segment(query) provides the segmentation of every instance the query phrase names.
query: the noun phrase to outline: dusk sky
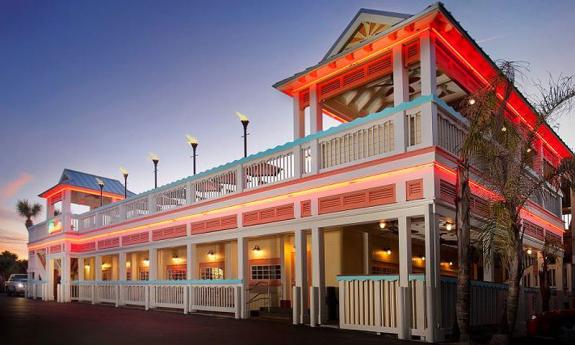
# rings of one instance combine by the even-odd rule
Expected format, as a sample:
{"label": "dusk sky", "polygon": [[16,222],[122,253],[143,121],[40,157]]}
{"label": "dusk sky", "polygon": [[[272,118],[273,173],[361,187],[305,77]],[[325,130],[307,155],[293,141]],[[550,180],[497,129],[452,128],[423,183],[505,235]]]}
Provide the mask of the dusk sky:
{"label": "dusk sky", "polygon": [[[199,171],[242,157],[241,125],[233,112],[240,111],[251,117],[249,151],[253,153],[290,141],[292,136],[292,106],[289,98],[272,88],[272,84],[318,62],[361,7],[414,14],[423,10],[430,1],[215,1],[49,1],[1,0],[0,5],[0,206],[0,250],[9,249],[25,256],[27,231],[15,211],[16,200],[24,198],[41,203],[37,195],[55,184],[64,167],[120,179],[119,166],[125,166],[130,171],[129,188],[136,193],[153,188],[152,163],[146,158],[150,151],[160,154],[159,183],[164,184],[192,174],[191,150],[184,140],[187,132],[200,140],[198,163]],[[573,30],[574,1],[445,1],[446,7],[492,58],[525,61],[529,63],[528,80],[523,81],[523,90],[528,94],[534,93],[530,80],[547,79],[548,74],[575,74],[575,36]],[[574,112],[561,119],[559,133],[571,148],[575,145],[575,116]]]}

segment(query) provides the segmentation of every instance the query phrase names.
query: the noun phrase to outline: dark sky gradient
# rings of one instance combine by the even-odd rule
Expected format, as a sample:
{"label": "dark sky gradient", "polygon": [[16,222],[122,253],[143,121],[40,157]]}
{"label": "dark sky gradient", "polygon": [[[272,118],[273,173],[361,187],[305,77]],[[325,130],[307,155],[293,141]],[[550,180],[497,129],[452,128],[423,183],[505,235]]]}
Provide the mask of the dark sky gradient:
{"label": "dark sky gradient", "polygon": [[[17,198],[29,198],[38,202],[36,195],[54,184],[65,167],[118,178],[121,164],[130,170],[130,188],[137,193],[152,188],[152,165],[146,154],[152,150],[160,155],[160,184],[167,183],[191,174],[190,149],[183,138],[187,132],[199,138],[199,171],[239,158],[242,153],[240,124],[233,113],[238,110],[250,116],[250,152],[260,151],[292,139],[291,100],[272,88],[271,84],[318,62],[360,7],[408,13],[417,13],[429,5],[428,1],[201,1],[46,1],[2,0],[0,4],[0,177],[0,250],[17,243],[22,254],[22,242],[2,242],[2,236],[26,239],[26,231],[12,211]],[[531,79],[545,79],[548,74],[574,74],[575,46],[572,17],[575,12],[575,1],[446,1],[446,6],[492,58],[529,61]],[[564,118],[559,131],[570,145],[575,144],[575,119]]]}

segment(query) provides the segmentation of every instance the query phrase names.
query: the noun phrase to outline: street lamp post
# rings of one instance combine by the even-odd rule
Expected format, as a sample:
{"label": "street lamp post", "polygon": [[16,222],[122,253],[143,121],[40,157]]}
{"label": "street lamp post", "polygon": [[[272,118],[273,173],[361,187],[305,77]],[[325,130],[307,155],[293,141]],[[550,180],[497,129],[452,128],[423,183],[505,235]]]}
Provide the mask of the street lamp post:
{"label": "street lamp post", "polygon": [[153,153],[149,153],[149,156],[154,165],[154,188],[157,188],[157,168],[159,161],[159,156]]}
{"label": "street lamp post", "polygon": [[188,144],[190,144],[192,148],[193,152],[192,159],[193,157],[193,173],[195,176],[196,172],[196,158],[197,156],[196,151],[198,144],[198,139],[190,135],[186,135],[187,140]]}
{"label": "street lamp post", "polygon": [[103,205],[103,189],[105,184],[104,181],[99,178],[96,178],[96,181],[100,189],[100,207],[104,206]]}
{"label": "street lamp post", "polygon": [[128,174],[128,170],[122,167],[120,167],[120,170],[124,178],[124,197],[126,200],[127,196],[127,184]]}
{"label": "street lamp post", "polygon": [[249,120],[247,116],[239,112],[236,112],[236,114],[240,120],[243,126],[244,136],[243,134],[244,142],[244,157],[247,157],[247,138],[248,132],[247,134],[247,129],[249,122]]}

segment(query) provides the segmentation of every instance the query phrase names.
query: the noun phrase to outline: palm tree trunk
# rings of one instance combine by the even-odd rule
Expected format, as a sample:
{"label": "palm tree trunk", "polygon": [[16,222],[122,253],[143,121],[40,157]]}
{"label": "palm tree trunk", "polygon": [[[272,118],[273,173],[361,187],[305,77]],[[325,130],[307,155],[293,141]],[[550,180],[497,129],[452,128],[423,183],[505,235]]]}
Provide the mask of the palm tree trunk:
{"label": "palm tree trunk", "polygon": [[515,328],[518,314],[518,310],[520,293],[520,282],[523,273],[522,264],[523,257],[522,242],[520,237],[521,229],[521,224],[517,221],[512,223],[513,231],[516,236],[515,246],[510,247],[509,271],[508,294],[506,304],[506,314],[507,318],[506,333],[509,341],[513,335]]}
{"label": "palm tree trunk", "polygon": [[459,341],[464,342],[469,342],[470,308],[470,259],[469,255],[470,251],[470,201],[469,178],[469,165],[465,160],[458,165],[457,174],[457,185],[456,208],[457,225],[456,225],[458,245],[458,266],[457,287],[456,310],[457,325],[459,332]]}
{"label": "palm tree trunk", "polygon": [[27,229],[28,229],[33,226],[33,221],[32,223],[31,217],[28,217],[26,220],[25,225]]}

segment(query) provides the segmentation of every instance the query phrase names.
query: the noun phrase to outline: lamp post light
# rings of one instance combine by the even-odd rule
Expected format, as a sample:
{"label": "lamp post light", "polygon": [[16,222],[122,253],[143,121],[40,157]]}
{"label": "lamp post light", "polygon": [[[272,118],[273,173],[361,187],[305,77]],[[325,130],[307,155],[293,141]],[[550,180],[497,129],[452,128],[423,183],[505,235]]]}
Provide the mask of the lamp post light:
{"label": "lamp post light", "polygon": [[247,134],[247,129],[249,122],[249,120],[247,116],[239,112],[236,112],[236,114],[240,120],[243,126],[244,134],[243,136],[244,140],[244,157],[247,157],[247,138],[248,132]]}
{"label": "lamp post light", "polygon": [[198,144],[198,139],[188,134],[187,136],[186,134],[187,143],[191,145],[193,152],[192,159],[193,157],[193,173],[195,176],[196,172],[196,158],[197,156],[196,151]]}
{"label": "lamp post light", "polygon": [[150,160],[153,162],[154,166],[154,188],[157,188],[157,168],[159,161],[159,156],[155,154],[150,152],[149,155]]}
{"label": "lamp post light", "polygon": [[128,174],[128,170],[122,167],[120,167],[120,171],[122,174],[124,178],[124,197],[126,200],[127,196],[127,184]]}
{"label": "lamp post light", "polygon": [[99,178],[96,178],[96,181],[100,189],[100,207],[104,206],[103,205],[103,189],[105,184],[104,181]]}

